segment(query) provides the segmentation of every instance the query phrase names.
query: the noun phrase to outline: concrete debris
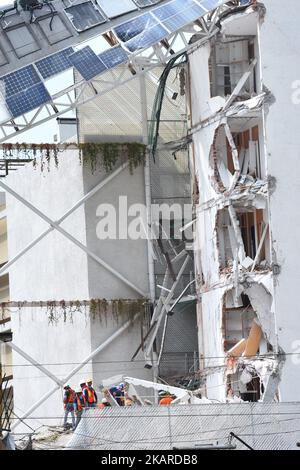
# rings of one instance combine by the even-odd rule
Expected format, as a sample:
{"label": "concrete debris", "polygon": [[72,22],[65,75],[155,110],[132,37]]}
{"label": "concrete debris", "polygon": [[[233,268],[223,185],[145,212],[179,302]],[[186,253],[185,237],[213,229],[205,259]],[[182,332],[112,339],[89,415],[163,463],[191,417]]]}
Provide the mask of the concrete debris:
{"label": "concrete debris", "polygon": [[265,102],[266,98],[268,95],[265,93],[263,93],[245,100],[238,101],[233,104],[226,113],[227,118],[228,117],[235,116],[242,116],[246,114],[250,112],[248,111],[258,111],[262,107]]}
{"label": "concrete debris", "polygon": [[250,203],[254,201],[258,196],[260,196],[266,200],[268,193],[268,181],[264,180],[256,179],[249,175],[242,175],[239,179],[236,186],[230,196],[230,200],[241,203],[246,203],[246,205],[250,205]]}

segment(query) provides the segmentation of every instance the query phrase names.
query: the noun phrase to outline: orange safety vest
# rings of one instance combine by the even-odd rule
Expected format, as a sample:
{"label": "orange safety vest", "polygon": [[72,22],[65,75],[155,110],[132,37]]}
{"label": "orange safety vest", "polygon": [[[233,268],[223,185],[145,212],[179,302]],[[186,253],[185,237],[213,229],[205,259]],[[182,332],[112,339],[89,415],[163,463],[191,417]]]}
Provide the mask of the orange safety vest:
{"label": "orange safety vest", "polygon": [[76,393],[77,407],[77,411],[80,412],[84,409],[82,408],[86,406],[85,405],[86,401],[84,396],[82,395],[84,401],[84,405],[82,405],[82,403],[80,399]]}
{"label": "orange safety vest", "polygon": [[95,403],[96,399],[95,401],[95,394],[94,389],[90,389],[88,386],[86,389],[87,390],[88,398],[88,403]]}
{"label": "orange safety vest", "polygon": [[74,403],[75,399],[75,391],[71,389],[70,388],[69,393],[67,399],[67,403]]}
{"label": "orange safety vest", "polygon": [[163,398],[162,398],[159,403],[159,405],[170,405],[170,403],[175,399],[173,398],[168,396]]}
{"label": "orange safety vest", "polygon": [[[71,407],[68,407],[68,405],[73,405],[73,404],[75,400],[76,395],[74,390],[70,389],[67,395],[65,399],[64,397],[64,408],[67,409],[67,408],[71,409]],[[73,410],[75,408],[73,407],[72,407]]]}

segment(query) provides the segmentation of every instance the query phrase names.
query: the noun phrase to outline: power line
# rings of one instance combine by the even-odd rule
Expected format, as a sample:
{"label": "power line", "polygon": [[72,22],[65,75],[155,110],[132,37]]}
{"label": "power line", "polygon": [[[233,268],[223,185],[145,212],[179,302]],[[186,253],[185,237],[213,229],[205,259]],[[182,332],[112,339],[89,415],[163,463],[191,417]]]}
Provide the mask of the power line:
{"label": "power line", "polygon": [[[254,356],[245,356],[241,355],[239,356],[232,356],[235,360],[240,358],[247,359],[258,360],[262,358],[265,359],[273,359],[274,357],[291,356],[295,355],[300,357],[300,350],[299,352],[281,353],[271,353],[261,354]],[[121,360],[99,361],[93,361],[92,359],[88,362],[92,361],[94,365],[95,364],[105,364],[124,363],[128,363],[133,365],[140,362],[145,363],[145,359],[133,360],[135,361],[127,360]],[[77,365],[81,362],[67,362],[45,363],[39,362],[38,365],[50,366],[73,365]],[[9,367],[37,367],[33,364],[2,364],[2,366]],[[226,356],[202,356],[197,359],[199,360],[222,359],[226,358]],[[169,361],[174,363],[181,362],[184,357],[183,355],[182,359],[173,359]],[[168,354],[192,354],[192,352],[186,352],[180,353],[165,353]]]}

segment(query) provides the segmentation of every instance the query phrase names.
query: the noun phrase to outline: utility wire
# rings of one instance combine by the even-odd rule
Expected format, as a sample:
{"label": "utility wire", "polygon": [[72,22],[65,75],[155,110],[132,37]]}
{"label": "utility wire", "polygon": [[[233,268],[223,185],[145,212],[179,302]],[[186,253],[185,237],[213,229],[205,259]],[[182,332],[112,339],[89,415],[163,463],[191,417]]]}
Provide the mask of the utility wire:
{"label": "utility wire", "polygon": [[[300,357],[300,350],[299,352],[279,353],[269,352],[271,353],[260,354],[253,356],[231,356],[235,359],[243,358],[244,359],[249,359],[258,360],[262,358],[265,359],[272,359],[279,356],[293,356],[295,355]],[[94,364],[100,364],[127,363],[134,364],[140,362],[145,364],[145,360],[143,359],[133,361],[129,360],[121,360],[99,361],[95,361],[91,360]],[[81,362],[66,362],[46,363],[38,362],[39,365],[49,366],[72,365],[77,365]],[[2,366],[9,367],[22,367],[26,366],[31,367],[37,367],[32,364],[5,364],[7,365],[2,364]],[[203,356],[199,357],[199,360],[219,359],[223,359],[227,356]],[[183,359],[173,359],[169,362],[179,362]],[[186,352],[180,353],[173,353],[176,354],[186,354]]]}

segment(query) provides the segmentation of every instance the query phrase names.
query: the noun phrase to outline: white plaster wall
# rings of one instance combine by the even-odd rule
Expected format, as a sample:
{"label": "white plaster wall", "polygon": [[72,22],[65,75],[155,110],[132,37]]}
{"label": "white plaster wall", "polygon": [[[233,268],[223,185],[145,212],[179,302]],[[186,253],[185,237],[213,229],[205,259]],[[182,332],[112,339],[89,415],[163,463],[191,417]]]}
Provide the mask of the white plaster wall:
{"label": "white plaster wall", "polygon": [[[149,292],[149,284],[147,254],[147,240],[119,239],[119,196],[127,196],[128,209],[133,204],[145,204],[144,173],[144,167],[138,167],[131,175],[127,167],[85,203],[85,210],[87,233],[87,244],[89,249],[141,290],[146,296]],[[88,258],[89,293],[91,298],[103,298],[110,299],[127,298],[134,299],[142,296],[92,259]],[[100,240],[96,234],[97,226],[102,217],[97,216],[97,210],[100,204],[110,204],[115,209],[117,217],[117,239],[110,239]],[[97,170],[92,174],[89,167],[85,167],[83,174],[84,191],[87,192],[108,176],[105,172]],[[129,224],[135,217],[128,217]]]}
{"label": "white plaster wall", "polygon": [[[121,375],[125,375],[142,379],[153,380],[154,369],[145,369],[145,359],[142,351],[138,354],[135,360],[131,363],[131,358],[137,349],[141,342],[141,321],[139,317],[137,320],[112,343],[93,359],[93,376],[95,385],[98,386],[105,379],[114,376]],[[104,341],[124,324],[127,320],[126,315],[117,322],[111,317],[105,320],[100,323],[99,319],[91,320],[91,330],[92,334],[91,339],[92,345],[92,349],[96,348]]]}
{"label": "white plaster wall", "polygon": [[[300,4],[298,0],[289,0],[285,2],[278,0],[264,0],[267,11],[264,21],[261,25],[259,33],[261,60],[261,73],[263,84],[275,95],[275,101],[266,113],[265,118],[266,154],[268,165],[268,173],[277,179],[276,190],[270,198],[271,231],[275,255],[273,259],[281,265],[281,274],[276,278],[274,287],[277,330],[279,344],[286,353],[295,352],[300,339],[300,330],[298,293],[300,282],[299,259],[300,209],[299,201],[300,189],[300,175],[299,171],[300,151],[299,138],[300,104],[294,104],[292,99],[293,89],[293,82],[300,79],[299,40],[300,31],[299,24]],[[280,392],[281,400],[287,401],[299,400],[300,376],[300,371],[296,356],[289,355],[283,370]]]}

